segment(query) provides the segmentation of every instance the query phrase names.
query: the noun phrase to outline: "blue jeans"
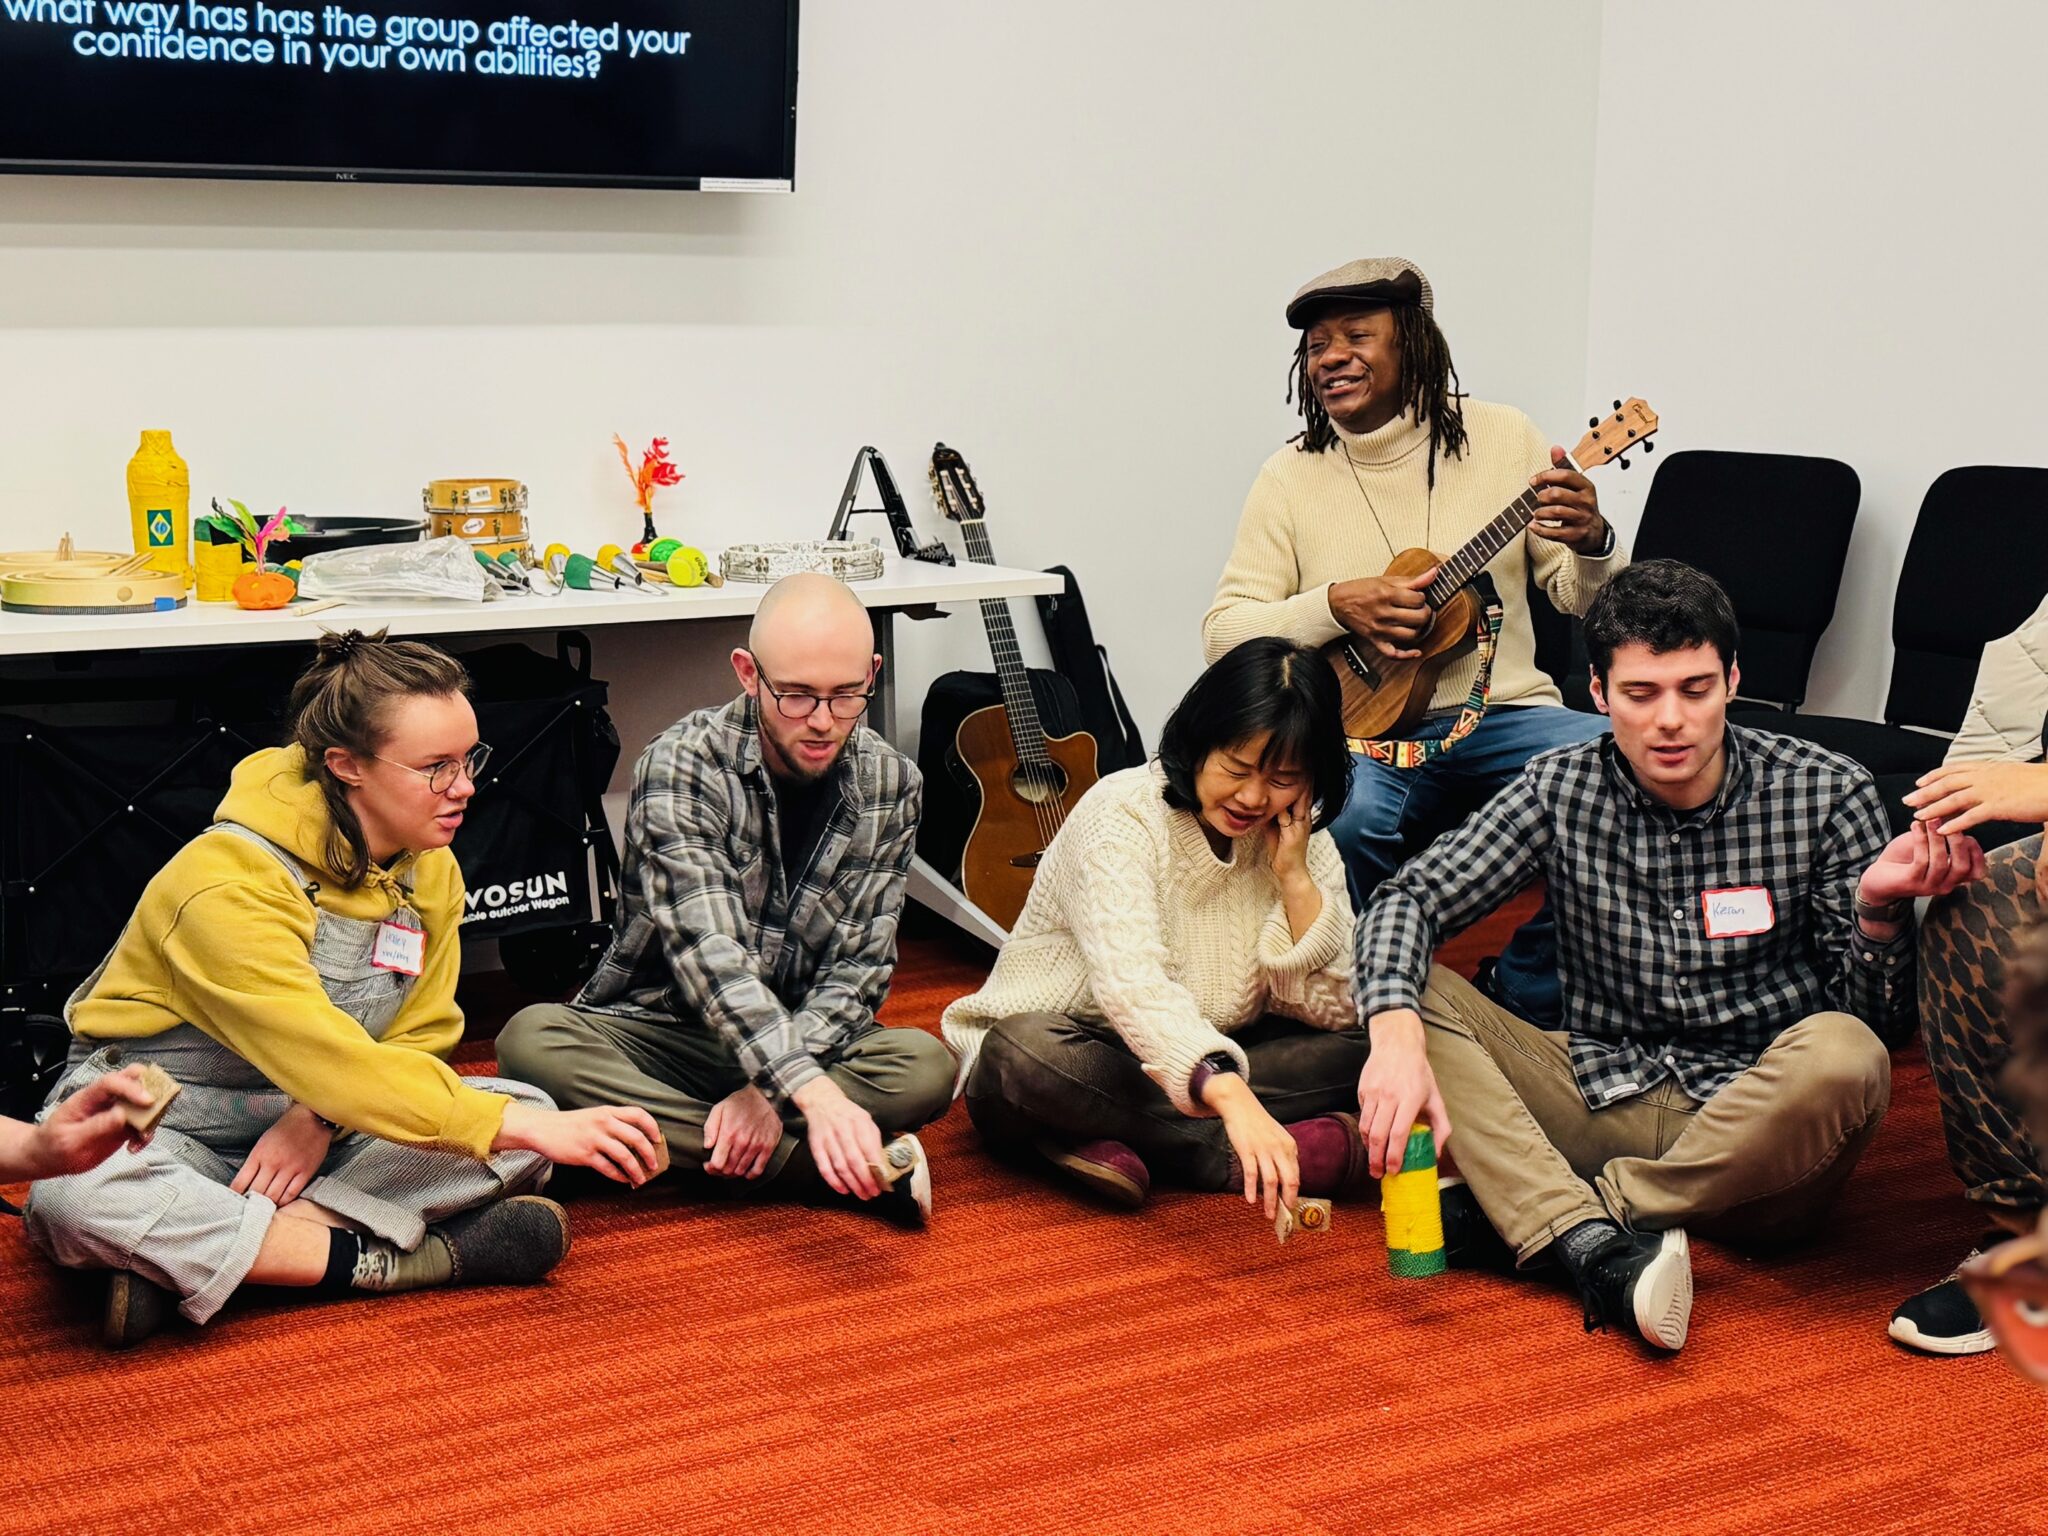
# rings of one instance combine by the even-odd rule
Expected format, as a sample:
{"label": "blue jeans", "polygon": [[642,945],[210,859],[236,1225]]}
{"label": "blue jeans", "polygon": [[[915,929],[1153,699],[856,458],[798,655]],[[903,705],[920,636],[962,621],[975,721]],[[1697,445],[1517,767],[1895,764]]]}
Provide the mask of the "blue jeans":
{"label": "blue jeans", "polygon": [[[1594,739],[1608,732],[1606,718],[1552,705],[1492,708],[1468,736],[1445,754],[1418,768],[1398,769],[1354,754],[1354,775],[1347,802],[1329,828],[1345,861],[1354,908],[1362,915],[1375,888],[1407,859],[1486,802],[1517,774],[1530,757],[1549,749]],[[1515,1015],[1545,1028],[1557,1028],[1562,1014],[1553,918],[1547,897],[1540,911],[1516,933],[1500,957],[1495,975],[1499,1002]],[[1412,734],[1412,739],[1440,739],[1456,721],[1453,713],[1425,720]]]}

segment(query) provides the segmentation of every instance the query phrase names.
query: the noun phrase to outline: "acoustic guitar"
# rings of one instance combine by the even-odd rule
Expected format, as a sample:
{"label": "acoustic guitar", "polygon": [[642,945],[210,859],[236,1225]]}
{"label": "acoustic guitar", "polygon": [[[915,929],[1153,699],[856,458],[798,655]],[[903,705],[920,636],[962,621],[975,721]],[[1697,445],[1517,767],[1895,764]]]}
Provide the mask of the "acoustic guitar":
{"label": "acoustic guitar", "polygon": [[[1041,721],[1006,599],[982,599],[980,605],[1004,702],[967,714],[957,729],[954,748],[977,782],[981,806],[962,855],[962,885],[968,898],[1002,928],[1011,929],[1020,915],[1042,855],[1083,793],[1098,780],[1097,743],[1086,731],[1048,738]],[[962,456],[942,443],[935,446],[929,469],[935,502],[945,515],[959,524],[968,558],[977,563],[996,565],[986,531],[984,500]]]}
{"label": "acoustic guitar", "polygon": [[[1440,571],[1423,594],[1431,612],[1429,627],[1406,646],[1421,653],[1412,659],[1387,657],[1369,640],[1349,634],[1324,646],[1324,653],[1339,675],[1346,734],[1361,739],[1395,738],[1422,718],[1444,666],[1474,646],[1481,602],[1471,585],[1477,574],[1536,518],[1540,507],[1532,486],[1448,558],[1420,548],[1399,553],[1383,574],[1391,578],[1415,577],[1435,566]],[[1567,465],[1583,472],[1618,459],[1627,468],[1624,452],[1639,445],[1648,453],[1659,419],[1642,399],[1616,400],[1614,412],[1605,419],[1593,418],[1590,430],[1568,456]]]}

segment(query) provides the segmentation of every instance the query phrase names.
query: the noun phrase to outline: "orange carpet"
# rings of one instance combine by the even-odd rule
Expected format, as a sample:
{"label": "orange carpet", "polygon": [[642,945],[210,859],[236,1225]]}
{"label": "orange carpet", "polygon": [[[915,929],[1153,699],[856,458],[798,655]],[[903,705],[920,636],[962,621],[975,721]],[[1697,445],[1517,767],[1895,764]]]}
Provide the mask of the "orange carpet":
{"label": "orange carpet", "polygon": [[[1386,1277],[1378,1212],[1346,1205],[1329,1236],[1278,1248],[1264,1223],[1228,1198],[1167,1192],[1139,1215],[1096,1210],[990,1163],[958,1108],[931,1132],[939,1209],[928,1234],[901,1234],[853,1213],[687,1204],[661,1193],[578,1204],[574,1253],[545,1287],[322,1304],[237,1303],[202,1333],[180,1325],[126,1356],[101,1353],[85,1293],[31,1255],[12,1220],[0,1225],[0,1533],[587,1532],[1253,1532],[1974,1533],[2048,1530],[2048,1403],[1994,1358],[1929,1362],[1897,1351],[1882,1334],[1891,1305],[1955,1261],[1974,1232],[1943,1161],[1932,1093],[1918,1055],[1899,1059],[1894,1108],[1826,1239],[1806,1257],[1759,1266],[1700,1244],[1692,1342],[1673,1360],[1581,1330],[1575,1299],[1540,1286],[1462,1275],[1398,1283]],[[925,1024],[980,976],[981,962],[923,940],[908,945],[889,1021]]]}

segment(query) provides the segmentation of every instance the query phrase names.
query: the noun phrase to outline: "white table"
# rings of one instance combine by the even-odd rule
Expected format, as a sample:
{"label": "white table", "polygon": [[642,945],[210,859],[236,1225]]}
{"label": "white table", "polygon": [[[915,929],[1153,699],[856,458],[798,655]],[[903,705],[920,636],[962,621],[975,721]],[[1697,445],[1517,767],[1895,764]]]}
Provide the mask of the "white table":
{"label": "white table", "polygon": [[[312,642],[329,630],[387,628],[396,637],[500,635],[622,625],[749,617],[768,588],[760,584],[729,583],[720,588],[656,588],[652,593],[566,591],[556,596],[514,595],[479,604],[445,599],[346,604],[302,613],[305,603],[270,612],[246,612],[228,604],[190,602],[181,610],[159,613],[59,616],[0,613],[0,658],[120,651],[199,649],[252,645]],[[983,565],[939,566],[888,555],[881,578],[851,585],[874,619],[878,650],[886,660],[874,712],[874,726],[892,741],[897,733],[893,620],[899,611],[984,599],[1034,596],[1062,591],[1061,579],[1042,572]],[[1001,944],[1005,932],[920,858],[910,876],[911,896],[990,943]]]}

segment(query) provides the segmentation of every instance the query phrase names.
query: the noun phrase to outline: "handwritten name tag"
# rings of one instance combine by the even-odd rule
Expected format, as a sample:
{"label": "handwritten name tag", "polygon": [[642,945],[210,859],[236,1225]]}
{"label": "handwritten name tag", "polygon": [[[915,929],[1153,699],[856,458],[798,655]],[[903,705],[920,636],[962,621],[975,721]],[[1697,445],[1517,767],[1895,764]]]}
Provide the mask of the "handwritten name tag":
{"label": "handwritten name tag", "polygon": [[423,966],[425,933],[417,928],[404,925],[396,921],[387,921],[379,925],[372,953],[372,965],[377,968],[413,976],[420,976]]}
{"label": "handwritten name tag", "polygon": [[1761,886],[1707,890],[1701,898],[1707,936],[1711,939],[1724,939],[1768,932],[1775,924],[1775,913],[1769,890]]}

